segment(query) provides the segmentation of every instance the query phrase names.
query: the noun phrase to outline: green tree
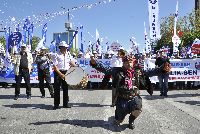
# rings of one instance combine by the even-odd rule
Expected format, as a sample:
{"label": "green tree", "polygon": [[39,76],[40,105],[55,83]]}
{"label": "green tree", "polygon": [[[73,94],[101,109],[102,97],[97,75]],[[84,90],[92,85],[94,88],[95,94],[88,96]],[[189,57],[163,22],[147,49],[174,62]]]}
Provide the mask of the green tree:
{"label": "green tree", "polygon": [[41,39],[39,37],[35,36],[33,36],[32,43],[32,51],[34,51],[36,49],[37,45]]}
{"label": "green tree", "polygon": [[77,58],[78,55],[78,49],[71,48],[70,50],[70,54],[76,53],[75,54]]}
{"label": "green tree", "polygon": [[0,43],[2,43],[4,47],[5,49],[6,47],[6,41],[4,36],[0,36]]}
{"label": "green tree", "polygon": [[[199,14],[200,12],[199,10],[195,10],[197,11],[193,11],[185,16],[179,18],[177,22],[177,30],[176,32],[180,38],[181,38],[182,42],[180,46],[181,47],[185,46],[190,45],[192,44],[195,38],[200,38],[200,19],[196,17],[196,14]],[[173,14],[170,14],[170,15],[161,19],[161,35],[162,35],[161,39],[157,41],[157,48],[161,48],[163,45],[168,44],[171,48],[173,45],[172,40],[174,25],[174,18],[175,18]]]}

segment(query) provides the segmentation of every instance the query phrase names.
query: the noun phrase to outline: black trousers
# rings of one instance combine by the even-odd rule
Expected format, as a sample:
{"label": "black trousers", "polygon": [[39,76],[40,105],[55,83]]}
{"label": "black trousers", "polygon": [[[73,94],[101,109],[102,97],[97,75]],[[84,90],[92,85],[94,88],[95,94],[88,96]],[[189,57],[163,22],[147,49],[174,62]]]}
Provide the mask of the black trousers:
{"label": "black trousers", "polygon": [[[60,102],[60,87],[62,87],[63,93],[63,106],[67,106],[69,101],[68,92],[68,84],[60,77],[56,71],[54,71],[54,106],[59,106]],[[66,71],[61,71],[61,73],[66,74]]]}
{"label": "black trousers", "polygon": [[26,93],[27,95],[31,95],[31,91],[30,78],[30,74],[28,69],[21,69],[20,67],[19,71],[19,75],[15,75],[15,79],[16,83],[15,88],[15,94],[16,96],[20,94],[20,86],[22,79],[23,76],[25,82],[26,88]]}
{"label": "black trousers", "polygon": [[53,95],[53,91],[54,89],[52,84],[51,83],[51,78],[49,69],[45,69],[43,70],[39,68],[38,69],[38,75],[39,85],[40,91],[43,97],[44,95],[45,97],[44,82],[45,79],[47,87],[49,89],[50,95]]}
{"label": "black trousers", "polygon": [[115,115],[115,119],[119,121],[123,121],[126,115],[131,113],[132,112],[136,110],[141,110],[142,108],[142,99],[139,95],[137,96],[136,96],[132,99],[128,100],[118,97],[117,99],[116,106]]}

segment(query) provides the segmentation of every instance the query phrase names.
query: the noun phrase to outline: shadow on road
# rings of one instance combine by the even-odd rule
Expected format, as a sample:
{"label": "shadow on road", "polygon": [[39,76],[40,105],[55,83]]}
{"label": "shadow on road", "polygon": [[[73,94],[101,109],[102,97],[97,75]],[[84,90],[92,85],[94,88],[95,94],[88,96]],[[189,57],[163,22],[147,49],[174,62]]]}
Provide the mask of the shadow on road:
{"label": "shadow on road", "polygon": [[[171,94],[173,95],[169,94],[167,98],[173,98],[186,97],[196,97],[200,96],[200,94],[196,94],[198,93],[194,94]],[[144,99],[150,100],[163,99],[167,97],[156,95],[151,95],[153,96],[147,95],[140,95],[143,96]]]}
{"label": "shadow on road", "polygon": [[14,97],[14,95],[0,95],[0,99],[13,99]]}
{"label": "shadow on road", "polygon": [[68,103],[73,107],[100,107],[111,106],[109,105],[104,105],[98,104],[94,104],[80,103]]}
{"label": "shadow on road", "polygon": [[[0,99],[14,99],[14,96],[16,95],[0,95]],[[27,98],[27,95],[25,94],[20,94],[19,98]],[[39,96],[30,96],[33,97],[41,97]],[[46,98],[51,98],[49,97],[48,97]]]}
{"label": "shadow on road", "polygon": [[31,123],[28,125],[36,125],[51,124],[67,124],[75,126],[85,127],[88,128],[99,127],[109,130],[113,132],[119,132],[124,131],[127,127],[129,125],[125,124],[124,124],[120,126],[119,127],[114,124],[113,125],[114,116],[112,116],[108,118],[108,121],[100,120],[77,120],[79,119],[71,120],[68,119],[64,120],[57,121],[41,122]]}
{"label": "shadow on road", "polygon": [[5,107],[16,108],[26,108],[39,109],[52,110],[53,106],[52,105],[38,104],[15,104],[11,105],[1,105]]}
{"label": "shadow on road", "polygon": [[183,103],[191,105],[195,105],[200,106],[200,101],[174,101],[176,102]]}

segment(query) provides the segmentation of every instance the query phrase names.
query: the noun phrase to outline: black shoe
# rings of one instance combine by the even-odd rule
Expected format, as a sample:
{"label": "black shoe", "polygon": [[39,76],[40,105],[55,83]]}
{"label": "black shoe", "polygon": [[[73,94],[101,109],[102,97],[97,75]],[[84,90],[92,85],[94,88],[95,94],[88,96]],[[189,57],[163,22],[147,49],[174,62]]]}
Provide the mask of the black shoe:
{"label": "black shoe", "polygon": [[27,95],[27,99],[31,99],[31,95]]}
{"label": "black shoe", "polygon": [[54,94],[51,94],[51,98],[54,98]]}
{"label": "black shoe", "polygon": [[161,93],[160,96],[164,96],[164,93]]}
{"label": "black shoe", "polygon": [[164,97],[168,97],[168,95],[166,94],[164,94]]}
{"label": "black shoe", "polygon": [[59,109],[59,106],[55,106],[54,105],[53,110]]}
{"label": "black shoe", "polygon": [[110,107],[114,107],[115,105],[116,104],[111,104]]}
{"label": "black shoe", "polygon": [[15,95],[14,100],[17,100],[19,97],[19,95]]}
{"label": "black shoe", "polygon": [[132,123],[128,125],[128,128],[133,130],[135,127],[136,126]]}
{"label": "black shoe", "polygon": [[44,94],[43,96],[42,94],[41,98],[45,98]]}
{"label": "black shoe", "polygon": [[68,104],[66,105],[64,105],[63,108],[71,108]]}
{"label": "black shoe", "polygon": [[134,121],[136,118],[132,115],[130,115],[129,118],[129,123],[128,128],[130,129],[134,129],[135,128]]}

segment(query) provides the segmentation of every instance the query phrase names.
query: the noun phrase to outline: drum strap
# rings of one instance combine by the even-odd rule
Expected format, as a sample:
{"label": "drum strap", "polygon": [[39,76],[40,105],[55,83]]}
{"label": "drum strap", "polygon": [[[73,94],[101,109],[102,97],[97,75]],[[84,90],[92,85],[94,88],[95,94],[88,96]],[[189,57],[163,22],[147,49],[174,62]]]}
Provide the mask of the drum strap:
{"label": "drum strap", "polygon": [[66,74],[67,71],[59,70],[62,74]]}

